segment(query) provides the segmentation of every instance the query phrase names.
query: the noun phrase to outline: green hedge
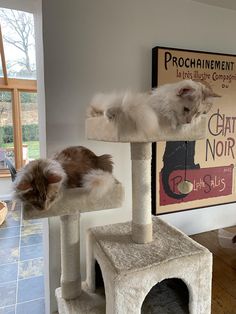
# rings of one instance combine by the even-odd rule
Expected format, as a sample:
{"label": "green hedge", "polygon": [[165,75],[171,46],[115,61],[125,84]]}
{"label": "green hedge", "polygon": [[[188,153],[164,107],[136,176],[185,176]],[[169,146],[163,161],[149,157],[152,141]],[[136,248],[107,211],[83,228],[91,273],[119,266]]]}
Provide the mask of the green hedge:
{"label": "green hedge", "polygon": [[[32,124],[28,125],[23,125],[22,130],[22,132],[23,142],[28,141],[38,141],[39,139],[39,129],[37,124]],[[14,138],[13,127],[14,126],[3,126],[5,127],[0,127],[0,143],[12,143]]]}

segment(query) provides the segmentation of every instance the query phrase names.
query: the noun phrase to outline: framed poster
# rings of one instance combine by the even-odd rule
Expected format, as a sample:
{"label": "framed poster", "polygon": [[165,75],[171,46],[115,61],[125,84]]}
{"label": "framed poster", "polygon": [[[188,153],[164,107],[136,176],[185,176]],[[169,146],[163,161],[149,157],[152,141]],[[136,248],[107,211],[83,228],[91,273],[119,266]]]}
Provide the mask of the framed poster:
{"label": "framed poster", "polygon": [[[152,87],[185,79],[202,80],[208,82],[216,93],[221,95],[222,97],[215,100],[212,108],[207,115],[207,135],[206,139],[189,142],[162,142],[153,144],[152,179],[153,189],[153,214],[160,214],[199,208],[222,204],[236,202],[235,177],[236,137],[236,55],[232,55],[179,49],[160,47],[153,48],[152,70]],[[192,182],[193,188],[189,194],[182,194],[178,189],[178,184],[185,179]]]}

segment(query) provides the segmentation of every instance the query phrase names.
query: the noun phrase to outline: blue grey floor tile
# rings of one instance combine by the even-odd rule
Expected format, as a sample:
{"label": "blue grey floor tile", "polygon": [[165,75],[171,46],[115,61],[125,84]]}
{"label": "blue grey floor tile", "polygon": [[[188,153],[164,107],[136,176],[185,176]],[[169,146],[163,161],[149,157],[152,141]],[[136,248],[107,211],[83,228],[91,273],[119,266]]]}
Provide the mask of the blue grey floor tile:
{"label": "blue grey floor tile", "polygon": [[0,314],[15,314],[15,305],[11,306],[9,306],[1,308],[0,309]]}
{"label": "blue grey floor tile", "polygon": [[12,237],[14,238],[0,239],[0,265],[17,262],[19,259],[19,237]]}
{"label": "blue grey floor tile", "polygon": [[16,310],[16,314],[45,314],[45,304],[44,299],[40,299],[38,300],[37,300],[25,303],[17,304]]}
{"label": "blue grey floor tile", "polygon": [[42,224],[43,220],[44,219],[34,219],[30,220],[24,220],[22,221],[22,225],[25,226],[31,225],[34,224],[32,225],[37,224]]}
{"label": "blue grey floor tile", "polygon": [[24,236],[35,234],[42,233],[43,231],[43,225],[41,224],[31,224],[23,226],[22,225],[21,231],[21,235]]}
{"label": "blue grey floor tile", "polygon": [[19,272],[18,279],[25,279],[29,277],[40,276],[44,275],[43,274],[43,269],[44,265],[43,258],[37,258],[39,259],[27,260],[19,262]]}
{"label": "blue grey floor tile", "polygon": [[14,263],[12,264],[7,264],[0,266],[0,283],[3,283],[13,281],[17,281],[18,267],[18,263]]}
{"label": "blue grey floor tile", "polygon": [[[21,206],[17,204],[14,211],[9,210],[7,218],[0,228],[0,314],[45,314],[44,303],[44,288],[43,265],[43,242],[42,238],[43,226],[43,219],[26,221],[22,221],[21,216]],[[8,205],[9,209],[11,208],[11,204]],[[18,300],[18,304],[16,305],[16,299]],[[19,243],[22,248],[19,248]]]}
{"label": "blue grey floor tile", "polygon": [[44,277],[42,276],[38,276],[40,277],[35,277],[27,279],[19,280],[18,283],[18,298],[17,296],[18,303],[20,303],[37,299],[42,298],[44,298]]}
{"label": "blue grey floor tile", "polygon": [[33,245],[21,247],[20,250],[20,259],[21,261],[31,259],[40,258],[38,257],[43,257],[43,247],[42,243],[40,244]]}
{"label": "blue grey floor tile", "polygon": [[39,234],[34,234],[21,237],[21,246],[25,246],[30,245],[42,243],[43,239],[42,233],[37,233]]}
{"label": "blue grey floor tile", "polygon": [[4,228],[0,228],[0,238],[4,238],[15,237],[20,235],[20,228],[19,226],[15,226],[15,227]]}
{"label": "blue grey floor tile", "polygon": [[14,305],[16,300],[16,282],[11,282],[13,283],[0,284],[0,307],[2,307],[10,305]]}
{"label": "blue grey floor tile", "polygon": [[0,249],[14,248],[19,247],[19,239],[21,238],[17,237],[11,237],[13,238],[0,239]]}
{"label": "blue grey floor tile", "polygon": [[17,210],[18,211],[8,211],[8,214],[5,221],[4,222],[1,226],[0,228],[2,228],[18,226],[20,225],[21,213],[21,212]]}
{"label": "blue grey floor tile", "polygon": [[6,248],[4,249],[0,247],[0,265],[3,265],[9,263],[13,263],[18,262],[19,258],[19,249],[18,247],[12,248]]}

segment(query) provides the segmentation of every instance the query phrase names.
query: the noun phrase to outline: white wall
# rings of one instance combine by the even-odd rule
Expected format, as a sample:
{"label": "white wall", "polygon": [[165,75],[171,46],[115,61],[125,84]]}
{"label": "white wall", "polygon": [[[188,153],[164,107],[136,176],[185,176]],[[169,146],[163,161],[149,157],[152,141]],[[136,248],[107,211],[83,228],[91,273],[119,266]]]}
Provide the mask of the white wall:
{"label": "white wall", "polygon": [[0,199],[3,200],[10,200],[11,198],[11,196],[12,182],[10,178],[0,178]]}
{"label": "white wall", "polygon": [[[115,89],[120,90],[128,88],[141,91],[149,89],[151,85],[151,48],[157,45],[229,53],[236,53],[235,31],[236,27],[236,12],[202,4],[188,0],[102,0],[98,1],[84,0],[65,1],[61,0],[43,0],[43,16],[46,100],[47,146],[49,155],[60,148],[70,145],[84,145],[94,150],[97,154],[110,153],[114,156],[115,168],[115,175],[124,185],[126,192],[126,199],[122,209],[82,215],[82,264],[83,278],[85,271],[84,264],[85,260],[84,253],[85,230],[90,226],[125,221],[131,219],[131,181],[129,144],[112,144],[85,140],[84,121],[86,107],[93,94],[99,91],[107,92]],[[236,224],[235,205],[233,204],[161,216],[189,234],[226,226]],[[53,289],[59,285],[59,245],[50,256],[50,263],[53,267],[53,273],[51,277],[51,288]],[[58,223],[51,219],[50,235],[54,240],[58,231]]]}
{"label": "white wall", "polygon": [[3,200],[10,200],[11,198],[11,179],[9,178],[0,178],[0,199]]}
{"label": "white wall", "polygon": [[235,0],[223,0],[225,1],[219,0],[191,0],[194,1],[204,3],[209,5],[218,6],[224,8],[226,8],[236,10],[236,4]]}

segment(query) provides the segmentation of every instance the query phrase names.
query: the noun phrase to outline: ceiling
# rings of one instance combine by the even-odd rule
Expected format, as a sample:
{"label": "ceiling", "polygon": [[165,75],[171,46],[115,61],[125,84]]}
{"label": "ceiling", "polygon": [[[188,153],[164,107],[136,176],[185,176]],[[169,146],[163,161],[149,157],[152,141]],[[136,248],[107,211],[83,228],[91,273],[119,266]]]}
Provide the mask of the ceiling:
{"label": "ceiling", "polygon": [[236,1],[234,0],[193,0],[193,1],[202,3],[210,5],[212,5],[220,7],[229,9],[236,10]]}

